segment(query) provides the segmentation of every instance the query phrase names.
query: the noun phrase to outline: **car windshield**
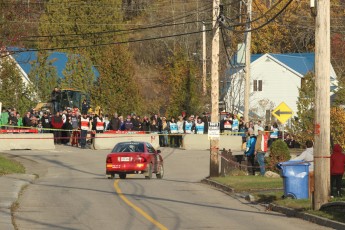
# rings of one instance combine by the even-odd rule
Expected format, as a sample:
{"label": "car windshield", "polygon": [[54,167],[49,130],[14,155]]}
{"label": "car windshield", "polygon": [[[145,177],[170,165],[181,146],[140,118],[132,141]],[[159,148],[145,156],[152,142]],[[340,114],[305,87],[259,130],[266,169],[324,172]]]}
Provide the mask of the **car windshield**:
{"label": "car windshield", "polygon": [[144,152],[144,144],[142,143],[131,142],[129,143],[119,143],[116,145],[112,151],[112,153],[130,152]]}

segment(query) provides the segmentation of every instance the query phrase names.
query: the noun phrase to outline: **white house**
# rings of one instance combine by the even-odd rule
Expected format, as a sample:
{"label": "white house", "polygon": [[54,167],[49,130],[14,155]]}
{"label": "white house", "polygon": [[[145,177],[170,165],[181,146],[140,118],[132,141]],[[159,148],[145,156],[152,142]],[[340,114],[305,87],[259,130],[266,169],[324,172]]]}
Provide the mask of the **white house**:
{"label": "white house", "polygon": [[[288,54],[257,54],[251,56],[251,63],[250,70],[251,74],[250,81],[250,110],[264,119],[266,114],[270,114],[273,109],[278,106],[281,102],[285,102],[292,110],[295,115],[297,111],[297,102],[302,78],[309,72],[314,72],[315,57],[314,53],[292,53]],[[242,67],[236,69],[232,69],[227,76],[227,83],[223,95],[223,99],[226,111],[243,113],[244,97],[244,71]],[[331,96],[338,83],[337,78],[333,68],[331,65]]]}

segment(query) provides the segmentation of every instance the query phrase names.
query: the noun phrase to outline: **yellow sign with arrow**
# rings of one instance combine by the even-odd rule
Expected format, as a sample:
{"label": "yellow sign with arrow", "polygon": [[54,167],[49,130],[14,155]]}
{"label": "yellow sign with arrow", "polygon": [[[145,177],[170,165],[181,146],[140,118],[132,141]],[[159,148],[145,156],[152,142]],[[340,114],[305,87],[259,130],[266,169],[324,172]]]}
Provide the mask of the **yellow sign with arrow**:
{"label": "yellow sign with arrow", "polygon": [[281,104],[272,111],[272,115],[275,117],[283,124],[289,119],[292,117],[293,112],[288,106],[286,103],[282,102]]}

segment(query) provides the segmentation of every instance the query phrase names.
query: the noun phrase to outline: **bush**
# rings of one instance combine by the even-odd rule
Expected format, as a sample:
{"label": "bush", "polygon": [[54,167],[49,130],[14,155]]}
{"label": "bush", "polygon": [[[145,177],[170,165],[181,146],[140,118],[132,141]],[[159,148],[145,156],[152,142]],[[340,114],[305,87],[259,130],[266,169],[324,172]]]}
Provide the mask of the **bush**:
{"label": "bush", "polygon": [[278,162],[284,162],[290,160],[291,156],[290,155],[289,149],[287,145],[283,140],[279,139],[275,141],[274,141],[271,146],[270,149],[270,155],[268,159],[267,160],[267,166],[268,170],[276,172],[280,172],[279,171],[276,166]]}

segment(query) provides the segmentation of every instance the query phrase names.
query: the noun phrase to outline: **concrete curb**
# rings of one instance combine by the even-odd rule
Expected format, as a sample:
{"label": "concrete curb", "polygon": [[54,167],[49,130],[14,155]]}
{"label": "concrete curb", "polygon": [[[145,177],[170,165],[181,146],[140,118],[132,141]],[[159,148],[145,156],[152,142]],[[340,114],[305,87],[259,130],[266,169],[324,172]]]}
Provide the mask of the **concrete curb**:
{"label": "concrete curb", "polygon": [[5,175],[0,177],[0,184],[5,186],[0,186],[0,198],[1,196],[0,205],[0,229],[15,229],[12,222],[12,207],[18,199],[21,192],[24,187],[32,183],[36,179],[36,175],[26,174],[11,174]]}
{"label": "concrete curb", "polygon": [[[293,209],[273,204],[267,204],[263,206],[266,206],[269,210],[282,213],[288,216],[293,217],[299,218],[307,221],[315,223],[319,225],[336,229],[345,229],[345,223],[343,223],[335,221],[321,217],[306,213],[305,212],[297,211]],[[201,183],[203,183],[212,186],[223,191],[227,193],[233,193],[236,191],[232,188],[214,181],[207,178],[206,178],[201,181]],[[245,197],[240,195],[240,197],[244,198]],[[255,203],[257,202],[252,202]]]}
{"label": "concrete curb", "polygon": [[274,204],[269,204],[268,206],[270,210],[282,213],[288,216],[295,217],[311,222],[315,223],[319,225],[336,229],[345,229],[345,223],[343,223],[335,221],[321,217],[313,215],[308,213],[297,211],[293,209],[276,205]]}
{"label": "concrete curb", "polygon": [[207,184],[219,189],[228,193],[232,193],[236,191],[232,188],[222,184],[214,181],[207,178],[204,179],[200,182],[206,184]]}

